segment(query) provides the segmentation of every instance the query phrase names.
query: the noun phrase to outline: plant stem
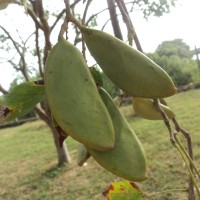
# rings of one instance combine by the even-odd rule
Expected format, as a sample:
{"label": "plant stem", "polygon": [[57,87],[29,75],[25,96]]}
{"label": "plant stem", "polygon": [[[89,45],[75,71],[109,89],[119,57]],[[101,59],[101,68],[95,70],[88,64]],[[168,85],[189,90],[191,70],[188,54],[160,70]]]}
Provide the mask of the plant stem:
{"label": "plant stem", "polygon": [[118,18],[118,17],[115,5],[115,1],[113,0],[107,0],[108,9],[110,14],[110,18],[112,25],[115,37],[116,37],[121,40],[123,41],[123,37],[119,23]]}
{"label": "plant stem", "polygon": [[81,24],[72,14],[70,10],[70,7],[69,0],[64,0],[66,7],[67,18],[68,20],[69,21],[73,23],[80,29],[81,29],[82,25]]}
{"label": "plant stem", "polygon": [[82,20],[82,24],[85,24],[86,17],[89,6],[92,1],[93,0],[88,0],[86,4],[86,5],[83,15]]}
{"label": "plant stem", "polygon": [[200,174],[196,166],[191,158],[188,154],[183,146],[177,136],[175,137],[176,141],[181,149],[182,151],[185,155],[189,161],[190,163],[193,167],[199,179],[200,179]]}
{"label": "plant stem", "polygon": [[134,41],[138,50],[141,52],[143,52],[143,50],[138,38],[138,37],[134,28],[133,24],[129,15],[129,13],[126,7],[126,3],[125,5],[124,0],[115,0],[121,13],[125,24],[126,24],[128,32],[128,37],[129,43],[132,47],[132,39],[134,39]]}
{"label": "plant stem", "polygon": [[[172,145],[176,147],[176,143],[174,130],[172,128],[169,122],[169,120],[165,113],[160,107],[157,99],[154,99],[154,105],[155,105],[158,112],[160,112],[167,127],[169,131],[170,135],[170,137]],[[173,122],[175,126],[176,130],[177,131],[183,133],[186,138],[188,143],[188,147],[191,158],[192,159],[193,159],[193,155],[191,139],[189,133],[188,133],[183,129],[179,126],[178,122],[177,122],[174,117]],[[191,176],[190,175],[189,186],[189,191],[188,189],[189,199],[191,200],[195,200],[194,190],[194,186],[193,181]],[[189,169],[190,167],[190,171],[193,175],[193,167],[191,163],[190,162]],[[167,104],[163,98],[162,101],[163,99],[162,103],[165,105],[167,105]]]}
{"label": "plant stem", "polygon": [[[175,118],[172,119],[172,120],[174,124],[175,128],[177,132],[181,132],[183,134],[187,141],[188,152],[191,159],[192,161],[193,159],[193,154],[192,141],[190,133],[183,129],[179,124]],[[192,181],[190,177],[189,184],[189,189],[188,191],[190,200],[195,200],[194,186]],[[160,102],[165,105],[167,106],[167,102],[163,99],[160,99]],[[193,166],[190,162],[190,168],[193,174]]]}
{"label": "plant stem", "polygon": [[183,153],[183,152],[180,147],[178,143],[175,143],[174,145],[176,149],[177,147],[177,149],[181,155],[185,163],[191,178],[195,188],[196,188],[197,194],[200,200],[200,191],[198,187],[197,183],[191,170],[189,164],[188,164],[186,159]]}
{"label": "plant stem", "polygon": [[158,112],[162,115],[164,122],[167,127],[169,131],[171,143],[174,145],[175,144],[174,131],[172,127],[169,122],[169,120],[166,114],[162,109],[159,104],[158,99],[152,99],[154,100],[154,104]]}

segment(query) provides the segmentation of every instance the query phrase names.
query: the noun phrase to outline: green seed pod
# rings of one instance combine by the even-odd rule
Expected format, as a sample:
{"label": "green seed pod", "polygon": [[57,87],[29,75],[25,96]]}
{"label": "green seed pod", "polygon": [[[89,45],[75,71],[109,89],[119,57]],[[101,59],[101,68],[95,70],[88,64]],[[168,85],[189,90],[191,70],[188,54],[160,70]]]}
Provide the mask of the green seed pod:
{"label": "green seed pod", "polygon": [[118,109],[114,102],[112,100],[110,96],[101,88],[99,92],[109,112],[112,119],[115,130],[115,147],[113,150],[106,152],[102,152],[94,150],[90,148],[86,147],[94,159],[103,167],[114,174],[120,177],[133,181],[142,181],[147,178],[146,171],[146,159],[144,151],[142,146],[139,140],[134,132],[129,125],[125,118]]}
{"label": "green seed pod", "polygon": [[45,73],[45,92],[48,103],[53,116],[61,128],[73,138],[91,148],[101,151],[111,150],[114,146],[115,136],[112,121],[106,108],[101,99],[94,81],[86,63],[81,53],[78,49],[63,38],[60,38],[59,42],[54,46],[47,59]]}
{"label": "green seed pod", "polygon": [[107,33],[98,30],[82,27],[81,31],[83,32],[85,42],[91,54],[108,77],[118,86],[123,90],[129,94],[135,97],[152,98],[162,98],[176,94],[176,89],[171,79],[165,71],[145,55],[113,36]]}
{"label": "green seed pod", "polygon": [[[137,115],[146,119],[153,120],[163,120],[161,113],[159,113],[154,105],[153,101],[149,99],[139,98],[134,97],[133,100],[133,106],[134,110]],[[160,103],[159,102],[160,107],[161,107],[168,117],[170,119],[174,118],[175,117],[175,113],[168,107]]]}
{"label": "green seed pod", "polygon": [[88,159],[91,155],[90,154],[87,150],[85,146],[84,145],[80,143],[78,149],[77,162],[78,166],[82,166]]}

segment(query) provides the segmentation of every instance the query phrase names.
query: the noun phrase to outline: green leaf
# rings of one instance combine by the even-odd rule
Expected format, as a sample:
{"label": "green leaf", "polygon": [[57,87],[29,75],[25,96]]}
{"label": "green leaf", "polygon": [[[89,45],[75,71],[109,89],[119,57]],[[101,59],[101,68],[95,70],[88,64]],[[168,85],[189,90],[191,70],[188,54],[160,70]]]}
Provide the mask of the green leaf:
{"label": "green leaf", "polygon": [[0,97],[0,122],[3,121],[7,121],[12,120],[16,118],[21,117],[27,114],[33,110],[37,103],[41,102],[44,98],[44,85],[40,84],[40,82],[27,82],[18,85],[8,94]]}
{"label": "green leaf", "polygon": [[27,0],[21,0],[21,3],[24,7],[26,11],[27,9]]}
{"label": "green leaf", "polygon": [[103,193],[107,200],[141,200],[143,193],[138,186],[134,182],[126,181],[119,181],[121,182],[116,182],[111,184],[108,189],[104,192]]}
{"label": "green leaf", "polygon": [[0,10],[6,9],[9,4],[14,2],[14,0],[0,0]]}
{"label": "green leaf", "polygon": [[100,71],[99,71],[93,66],[94,67],[89,67],[91,73],[97,86],[98,86],[102,87],[103,83],[103,82]]}

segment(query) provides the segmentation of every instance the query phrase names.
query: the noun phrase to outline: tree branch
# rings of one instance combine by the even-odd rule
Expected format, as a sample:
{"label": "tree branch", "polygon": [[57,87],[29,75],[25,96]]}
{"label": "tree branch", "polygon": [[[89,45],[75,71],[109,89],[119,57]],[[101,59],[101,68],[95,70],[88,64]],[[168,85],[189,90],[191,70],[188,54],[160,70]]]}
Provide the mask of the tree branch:
{"label": "tree branch", "polygon": [[39,29],[36,25],[35,39],[36,47],[36,52],[38,59],[39,71],[42,78],[44,77],[44,75],[42,67],[41,58],[39,44],[39,40],[38,42],[39,38]]}
{"label": "tree branch", "polygon": [[[74,43],[75,47],[79,42],[82,42],[82,36],[80,30],[76,27],[78,26],[74,26],[75,32],[75,36]],[[74,10],[74,6],[71,10],[72,14],[75,16]]]}
{"label": "tree branch", "polygon": [[52,31],[55,27],[58,22],[66,11],[66,9],[63,9],[58,15],[55,21],[51,27],[50,26],[50,31]]}
{"label": "tree branch", "polygon": [[107,0],[108,8],[110,14],[110,18],[111,20],[114,33],[115,36],[121,40],[123,40],[123,38],[119,24],[119,22],[117,16],[115,4],[115,1],[113,0]]}
{"label": "tree branch", "polygon": [[82,20],[82,24],[85,24],[86,17],[89,6],[92,1],[93,0],[88,0],[86,4],[86,5],[83,15]]}
{"label": "tree branch", "polygon": [[[183,134],[187,141],[188,153],[192,161],[194,159],[192,143],[192,141],[190,133],[183,129],[179,124],[175,118],[173,118],[172,121],[174,125],[177,132],[181,132]],[[189,187],[188,191],[190,200],[195,200],[195,198],[194,185],[191,177],[190,176],[189,183]],[[193,175],[194,173],[194,168],[191,162],[190,162],[189,166],[192,173]],[[167,106],[167,102],[163,99],[160,99],[160,101],[162,104]]]}
{"label": "tree branch", "polygon": [[12,37],[6,29],[0,25],[0,27],[6,34],[13,44],[13,45],[15,48],[20,57],[20,63],[22,63],[20,69],[21,67],[22,74],[23,72],[24,77],[26,80],[27,81],[29,80],[29,76],[27,72],[27,67],[24,54],[24,48],[22,48],[22,52],[19,48],[19,45],[18,44]]}
{"label": "tree branch", "polygon": [[75,0],[74,3],[71,4],[70,7],[71,8],[73,9],[74,8],[76,4],[77,4],[82,0]]}
{"label": "tree branch", "polygon": [[4,95],[9,93],[6,89],[5,90],[1,84],[0,85],[0,93],[1,91]]}
{"label": "tree branch", "polygon": [[44,56],[43,61],[44,66],[49,52],[51,50],[50,33],[51,33],[49,25],[45,17],[44,11],[43,4],[42,0],[38,0],[36,1],[35,2],[35,6],[36,12],[40,20],[41,25],[42,23],[43,28],[43,30],[42,28],[44,34],[45,40]]}
{"label": "tree branch", "polygon": [[134,39],[136,46],[139,51],[143,52],[141,45],[138,38],[135,30],[129,15],[129,13],[124,2],[124,0],[115,0],[119,8],[123,18],[125,24],[126,24],[128,32],[128,36],[129,44],[132,45],[132,39]]}
{"label": "tree branch", "polygon": [[37,16],[35,14],[32,10],[28,8],[27,11],[30,16],[34,22],[37,26],[39,28],[43,30],[44,28],[41,23],[37,20]]}
{"label": "tree branch", "polygon": [[49,126],[50,126],[50,121],[46,114],[40,109],[37,107],[34,108],[35,111],[42,120],[46,122],[45,123]]}
{"label": "tree branch", "polygon": [[[108,8],[106,8],[90,16],[86,23],[85,24],[87,27],[89,23],[93,18],[94,18],[103,12],[108,10]],[[134,2],[132,2],[132,1],[130,2],[125,3],[126,5]],[[117,7],[115,4],[114,7]]]}
{"label": "tree branch", "polygon": [[[181,127],[180,126],[175,118],[172,119],[172,120],[174,124],[177,131],[177,132],[181,132],[184,136],[187,142],[188,152],[189,155],[192,160],[194,159],[193,150],[192,144],[192,140],[189,132],[188,132]],[[191,200],[195,199],[194,185],[192,180],[190,176],[189,183],[189,196],[191,199]],[[189,165],[190,167],[191,171],[194,175],[194,169],[192,164],[191,161]]]}

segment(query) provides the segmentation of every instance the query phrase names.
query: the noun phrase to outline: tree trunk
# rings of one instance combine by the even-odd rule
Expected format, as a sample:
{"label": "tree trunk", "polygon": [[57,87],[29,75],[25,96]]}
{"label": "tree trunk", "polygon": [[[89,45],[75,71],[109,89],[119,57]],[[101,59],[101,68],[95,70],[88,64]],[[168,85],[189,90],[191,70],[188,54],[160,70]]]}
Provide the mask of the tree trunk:
{"label": "tree trunk", "polygon": [[65,163],[69,163],[71,162],[71,158],[70,156],[65,142],[62,143],[64,144],[60,145],[59,135],[56,129],[52,127],[51,128],[54,140],[54,143],[56,148],[58,159],[58,166],[62,166]]}
{"label": "tree trunk", "polygon": [[51,117],[47,117],[50,116],[51,116],[50,111],[47,105],[48,104],[43,103],[42,105],[41,103],[41,108],[42,106],[44,111],[45,109],[45,113],[40,109],[36,107],[35,110],[39,116],[47,125],[50,129],[52,133],[54,141],[55,147],[56,147],[58,162],[58,166],[60,166],[64,164],[65,163],[69,163],[71,162],[71,158],[70,156],[66,145],[64,141],[62,145],[60,145],[59,135],[56,129],[52,125],[51,121]]}

